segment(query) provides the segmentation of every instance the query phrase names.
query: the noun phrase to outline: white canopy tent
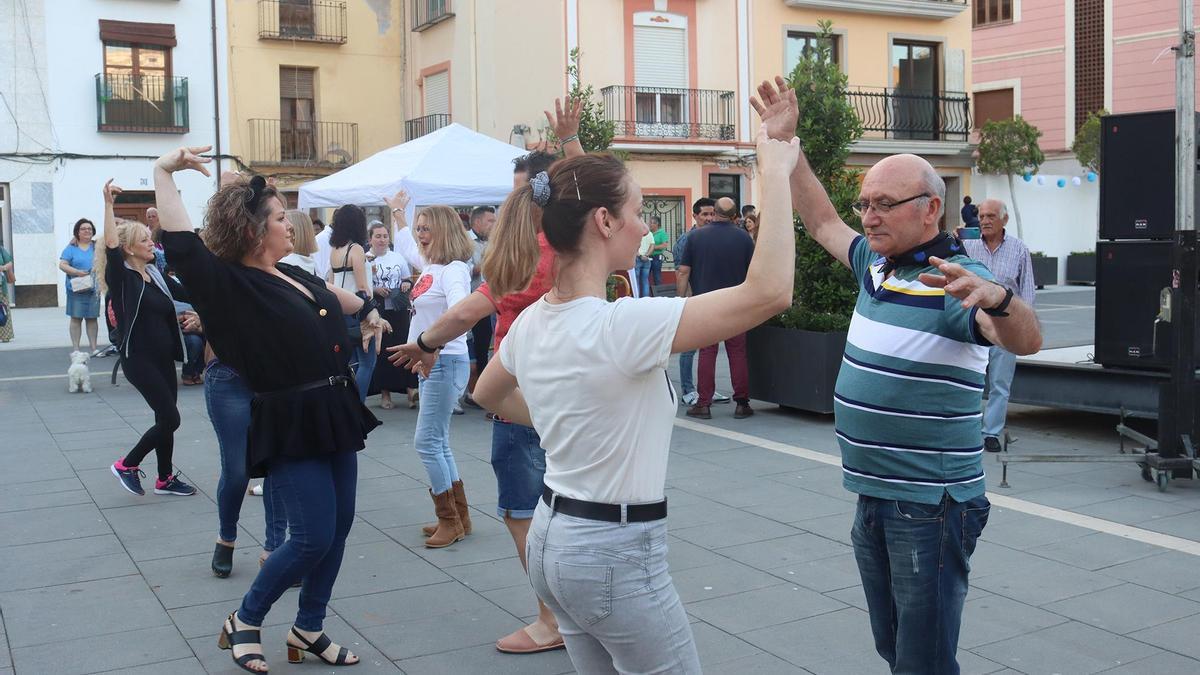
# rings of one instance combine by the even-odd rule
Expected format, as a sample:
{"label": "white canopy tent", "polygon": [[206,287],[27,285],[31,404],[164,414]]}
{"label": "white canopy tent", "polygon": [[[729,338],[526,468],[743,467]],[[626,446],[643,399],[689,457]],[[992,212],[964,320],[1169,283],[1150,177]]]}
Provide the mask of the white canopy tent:
{"label": "white canopy tent", "polygon": [[513,159],[525,155],[526,151],[472,130],[456,122],[427,135],[379,152],[343,170],[301,186],[298,201],[299,208],[337,207],[346,204],[377,205],[403,188],[411,197],[406,216],[411,224],[416,207],[436,204],[457,205],[500,204],[512,190]]}

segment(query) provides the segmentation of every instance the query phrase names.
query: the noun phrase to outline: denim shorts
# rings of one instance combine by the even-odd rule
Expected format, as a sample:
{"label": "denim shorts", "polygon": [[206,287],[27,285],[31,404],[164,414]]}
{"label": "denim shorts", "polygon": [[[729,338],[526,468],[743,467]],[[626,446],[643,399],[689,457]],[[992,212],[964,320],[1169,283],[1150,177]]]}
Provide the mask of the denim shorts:
{"label": "denim shorts", "polygon": [[540,439],[534,428],[495,419],[493,423],[491,463],[497,480],[498,490],[497,515],[502,518],[527,519],[532,518],[542,493],[545,468],[545,452],[540,446]]}

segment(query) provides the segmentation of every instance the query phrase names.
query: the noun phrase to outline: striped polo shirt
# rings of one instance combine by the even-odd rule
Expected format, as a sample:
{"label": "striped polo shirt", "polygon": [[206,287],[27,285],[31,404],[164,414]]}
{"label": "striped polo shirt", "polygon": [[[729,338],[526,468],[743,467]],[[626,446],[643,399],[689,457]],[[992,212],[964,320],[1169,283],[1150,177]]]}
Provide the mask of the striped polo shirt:
{"label": "striped polo shirt", "polygon": [[[850,246],[849,259],[860,288],[835,389],[835,428],[842,454],[844,485],[851,492],[879,498],[937,505],[946,493],[958,502],[984,494],[982,459],[981,407],[990,342],[975,328],[975,309],[965,310],[958,299],[917,280],[920,273],[937,271],[930,267],[902,267],[884,281],[882,269],[885,262],[860,235]],[[949,260],[988,280],[993,277],[981,263],[960,254]]]}

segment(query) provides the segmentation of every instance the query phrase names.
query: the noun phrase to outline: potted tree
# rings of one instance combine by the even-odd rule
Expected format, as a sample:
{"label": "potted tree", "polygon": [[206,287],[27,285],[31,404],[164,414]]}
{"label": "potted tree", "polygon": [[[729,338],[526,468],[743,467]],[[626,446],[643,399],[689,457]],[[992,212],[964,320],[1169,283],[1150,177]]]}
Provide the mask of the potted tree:
{"label": "potted tree", "polygon": [[1034,274],[1035,284],[1037,289],[1042,289],[1047,285],[1058,285],[1058,257],[1046,256],[1042,251],[1034,251],[1030,254]]}
{"label": "potted tree", "polygon": [[[1093,173],[1099,174],[1101,170],[1101,158],[1099,152],[1102,118],[1110,113],[1103,108],[1090,114],[1077,133],[1071,148],[1080,164]],[[1096,284],[1096,272],[1097,274],[1095,251],[1071,252],[1067,257],[1066,276],[1066,283]]]}
{"label": "potted tree", "polygon": [[[834,259],[805,232],[803,221],[796,217],[796,273],[793,305],[786,312],[747,333],[747,347],[751,397],[788,407],[828,414],[833,412],[833,391],[846,341],[846,336],[857,293],[857,284],[851,272]],[[796,92],[800,112],[796,131],[809,163],[825,187],[841,218],[854,228],[862,227],[850,207],[859,192],[859,172],[845,167],[852,143],[863,135],[862,124],[846,96],[847,77],[832,59],[832,23],[823,21],[817,49],[807,52],[789,76],[788,83]]]}
{"label": "potted tree", "polygon": [[1096,284],[1096,255],[1094,251],[1082,251],[1080,252],[1071,252],[1066,259],[1066,284]]}

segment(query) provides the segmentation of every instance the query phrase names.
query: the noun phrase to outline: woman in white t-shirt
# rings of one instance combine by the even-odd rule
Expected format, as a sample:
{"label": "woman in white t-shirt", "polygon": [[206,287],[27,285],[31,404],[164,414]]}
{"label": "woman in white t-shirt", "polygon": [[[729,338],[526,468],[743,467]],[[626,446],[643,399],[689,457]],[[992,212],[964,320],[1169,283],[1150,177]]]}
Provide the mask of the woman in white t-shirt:
{"label": "woman in white t-shirt", "polygon": [[579,673],[644,672],[695,673],[701,669],[688,620],[667,570],[665,479],[676,400],[666,369],[671,354],[711,345],[747,330],[790,306],[794,272],[789,175],[796,162],[799,144],[770,141],[760,132],[757,155],[766,219],[744,284],[690,298],[628,298],[606,303],[605,283],[611,272],[630,268],[647,227],[641,222],[642,192],[619,160],[597,154],[562,160],[508,197],[494,235],[532,243],[522,255],[507,255],[509,274],[488,274],[493,293],[501,295],[521,286],[535,272],[537,220],[558,257],[559,267],[553,289],[519,316],[477,385],[475,399],[501,416],[536,428],[546,451],[545,488],[527,538],[528,569],[533,588],[556,616],[574,666]]}
{"label": "woman in white t-shirt", "polygon": [[[429,477],[437,522],[436,529],[425,542],[427,548],[441,548],[462,540],[470,528],[465,492],[449,443],[450,421],[454,405],[464,392],[469,376],[469,359],[465,333],[443,345],[427,346],[432,350],[440,349],[441,354],[428,375],[419,378],[420,406],[414,440],[414,444]],[[474,248],[456,211],[447,206],[432,206],[421,209],[411,234],[406,230],[403,218],[397,218],[396,248],[412,266],[422,270],[410,293],[414,312],[409,326],[408,341],[414,341],[449,308],[470,294],[470,265],[465,261],[471,258]]]}
{"label": "woman in white t-shirt", "polygon": [[417,379],[415,375],[406,369],[393,367],[387,361],[386,348],[406,342],[411,315],[411,306],[409,295],[412,285],[410,266],[404,256],[390,248],[392,227],[373,220],[368,231],[370,246],[368,254],[368,264],[374,297],[382,315],[393,327],[393,332],[384,336],[375,368],[372,389],[378,388],[381,399],[380,407],[390,409],[394,407],[391,397],[391,391],[407,392],[409,408],[415,408]]}

